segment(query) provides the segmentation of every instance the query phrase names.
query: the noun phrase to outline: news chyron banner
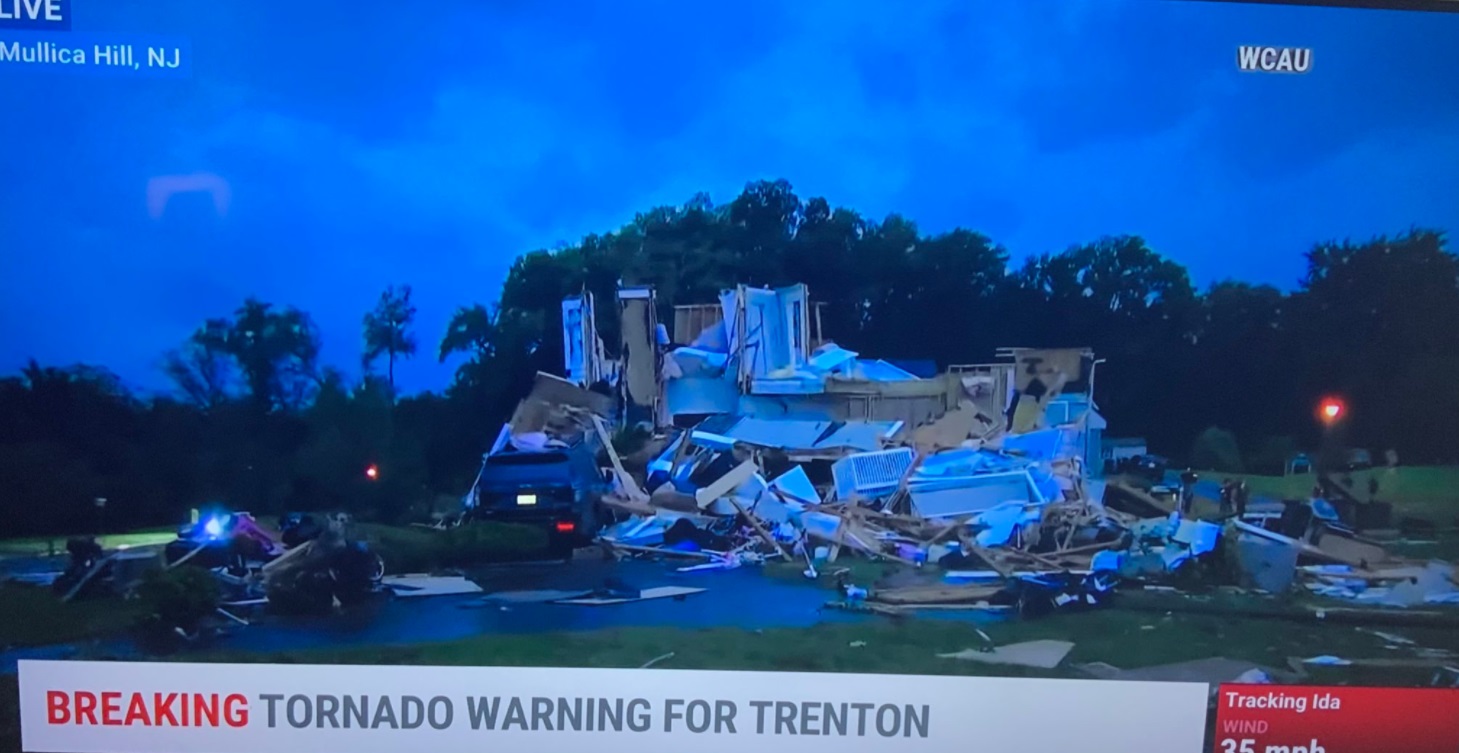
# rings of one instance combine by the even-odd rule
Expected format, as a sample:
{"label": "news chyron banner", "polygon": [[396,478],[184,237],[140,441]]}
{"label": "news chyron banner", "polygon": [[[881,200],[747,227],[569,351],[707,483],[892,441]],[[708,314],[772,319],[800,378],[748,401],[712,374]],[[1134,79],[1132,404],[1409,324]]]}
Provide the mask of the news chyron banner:
{"label": "news chyron banner", "polygon": [[816,752],[994,750],[1088,750],[1090,745],[1123,753],[1198,753],[1203,745],[1209,693],[1205,684],[808,673],[547,668],[259,665],[23,661],[18,663],[23,749],[32,753],[394,753],[420,749],[438,753],[537,753],[583,745],[600,752],[742,753],[748,749]]}

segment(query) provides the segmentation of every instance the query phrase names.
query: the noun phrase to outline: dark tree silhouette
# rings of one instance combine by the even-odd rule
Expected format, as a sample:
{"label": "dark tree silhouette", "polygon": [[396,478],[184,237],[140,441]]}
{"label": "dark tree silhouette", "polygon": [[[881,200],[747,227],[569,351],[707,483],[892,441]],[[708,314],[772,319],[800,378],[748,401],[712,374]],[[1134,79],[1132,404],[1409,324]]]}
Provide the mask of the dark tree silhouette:
{"label": "dark tree silhouette", "polygon": [[411,286],[405,285],[398,288],[390,286],[381,295],[375,309],[365,315],[363,322],[363,334],[364,342],[363,365],[368,370],[383,354],[387,360],[387,379],[390,390],[394,390],[394,367],[397,357],[412,357],[417,349],[417,342],[410,329],[418,309],[411,303]]}

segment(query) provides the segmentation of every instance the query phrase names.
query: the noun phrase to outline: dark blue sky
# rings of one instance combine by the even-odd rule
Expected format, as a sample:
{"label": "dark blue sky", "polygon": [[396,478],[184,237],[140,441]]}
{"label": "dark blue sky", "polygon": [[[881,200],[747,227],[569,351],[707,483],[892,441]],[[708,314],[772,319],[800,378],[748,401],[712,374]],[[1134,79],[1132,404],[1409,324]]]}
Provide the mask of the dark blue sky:
{"label": "dark blue sky", "polygon": [[[520,0],[438,0],[428,3],[74,0],[75,31],[162,32],[190,37],[195,61],[189,81],[100,79],[0,69],[0,368],[8,372],[32,356],[45,363],[98,362],[145,389],[166,387],[157,361],[207,317],[227,314],[248,294],[307,309],[324,329],[326,362],[357,369],[360,318],[386,284],[405,282],[416,288],[422,353],[399,370],[406,389],[443,387],[451,368],[435,364],[434,346],[455,306],[494,300],[507,267],[518,253],[614,229],[651,205],[682,202],[701,189],[726,202],[750,179],[786,177],[804,197],[820,195],[874,217],[901,211],[932,233],[962,225],[987,233],[1019,258],[1114,233],[1136,233],[1190,269],[1198,285],[1229,276],[1292,287],[1302,272],[1302,254],[1315,240],[1399,232],[1413,225],[1459,230],[1459,15],[1148,0],[952,0],[900,3],[839,0],[585,3],[579,8]],[[223,176],[233,197],[224,219],[200,195],[176,201],[160,222],[147,215],[146,186],[152,176],[200,172]],[[1240,43],[1313,47],[1313,72],[1300,76],[1238,73],[1235,50]]]}

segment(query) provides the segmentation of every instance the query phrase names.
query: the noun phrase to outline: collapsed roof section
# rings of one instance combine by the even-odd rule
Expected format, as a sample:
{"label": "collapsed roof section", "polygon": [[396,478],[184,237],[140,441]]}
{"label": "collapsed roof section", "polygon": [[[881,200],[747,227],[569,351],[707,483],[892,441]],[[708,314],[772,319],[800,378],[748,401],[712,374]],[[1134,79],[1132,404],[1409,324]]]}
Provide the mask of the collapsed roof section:
{"label": "collapsed roof section", "polygon": [[496,454],[505,450],[534,451],[569,447],[598,441],[594,420],[608,418],[613,412],[613,401],[610,396],[582,388],[560,377],[539,372],[529,395],[518,404],[509,423],[503,427],[489,454]]}

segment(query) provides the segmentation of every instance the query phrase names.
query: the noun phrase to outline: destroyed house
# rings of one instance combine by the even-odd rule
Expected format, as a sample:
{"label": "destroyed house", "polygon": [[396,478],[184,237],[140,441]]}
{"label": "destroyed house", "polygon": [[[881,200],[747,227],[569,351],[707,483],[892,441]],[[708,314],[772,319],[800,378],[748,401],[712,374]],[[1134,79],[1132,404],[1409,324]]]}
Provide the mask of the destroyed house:
{"label": "destroyed house", "polygon": [[811,302],[804,284],[769,290],[742,286],[721,292],[719,304],[678,306],[675,313],[675,342],[687,343],[668,352],[664,368],[667,411],[676,425],[690,425],[709,415],[734,414],[763,419],[818,422],[898,422],[911,427],[943,416],[957,401],[958,384],[944,375],[925,380],[885,360],[864,358],[827,340],[820,326],[819,305]]}

